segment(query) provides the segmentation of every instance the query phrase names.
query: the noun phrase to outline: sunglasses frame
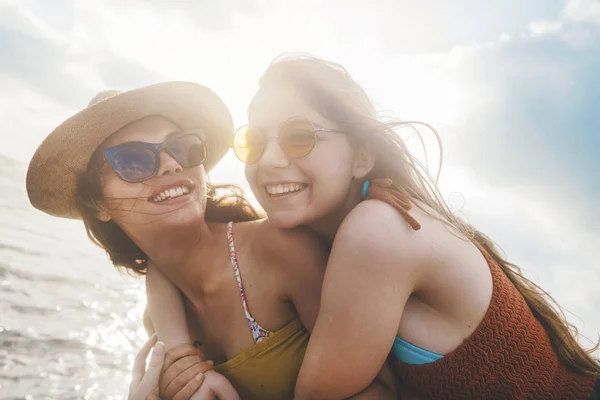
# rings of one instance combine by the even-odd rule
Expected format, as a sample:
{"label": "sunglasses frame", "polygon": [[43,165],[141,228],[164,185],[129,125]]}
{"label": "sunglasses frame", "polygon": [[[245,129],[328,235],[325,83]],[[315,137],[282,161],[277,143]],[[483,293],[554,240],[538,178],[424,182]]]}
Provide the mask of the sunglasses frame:
{"label": "sunglasses frame", "polygon": [[[269,136],[265,134],[266,138],[265,145],[258,159],[254,162],[248,162],[241,159],[236,152],[235,139],[236,135],[243,129],[246,129],[251,126],[248,124],[240,126],[235,132],[233,137],[233,141],[231,146],[236,157],[244,164],[256,164],[262,157],[266,149],[266,145],[269,139],[273,138],[277,139],[278,144],[283,153],[288,157],[295,159],[301,159],[308,156],[312,151],[316,145],[316,139],[317,133],[322,132],[340,133],[345,134],[346,132],[339,130],[332,129],[324,127],[312,121],[305,117],[295,116],[287,119],[280,125],[275,136]],[[304,156],[294,157],[286,153],[280,142],[281,130],[284,127],[292,120],[300,120],[304,122],[308,122],[312,127],[313,131],[313,143],[310,150]],[[262,133],[264,133],[261,129],[256,129]]]}
{"label": "sunglasses frame", "polygon": [[[208,148],[206,144],[204,133],[202,129],[193,129],[170,134],[164,142],[160,143],[151,143],[139,141],[134,141],[107,148],[103,150],[103,158],[111,167],[118,177],[124,181],[131,183],[137,183],[150,179],[156,175],[160,167],[160,154],[163,150],[180,165],[184,168],[189,168],[201,165],[206,162],[208,155]],[[149,149],[154,155],[156,159],[156,164],[154,169],[150,175],[142,179],[128,179],[124,177],[115,164],[115,157],[119,152],[133,146],[144,149]],[[196,136],[204,146],[204,157],[201,162],[193,166],[183,167],[169,148],[167,143],[187,136]]]}

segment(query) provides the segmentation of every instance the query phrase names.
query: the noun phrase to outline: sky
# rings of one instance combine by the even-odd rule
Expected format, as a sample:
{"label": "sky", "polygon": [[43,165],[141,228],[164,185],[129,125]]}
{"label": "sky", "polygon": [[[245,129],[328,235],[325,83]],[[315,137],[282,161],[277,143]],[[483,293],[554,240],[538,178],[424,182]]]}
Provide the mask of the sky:
{"label": "sky", "polygon": [[[506,254],[571,313],[566,316],[594,341],[600,332],[600,263],[596,252],[600,245],[600,177],[600,19],[600,0],[459,1],[353,0],[223,0],[219,1],[101,0],[0,0],[0,154],[27,162],[43,138],[58,124],[85,105],[101,89],[125,90],[166,80],[188,80],[203,83],[217,92],[229,106],[237,126],[246,123],[246,108],[256,88],[259,76],[273,58],[284,52],[305,52],[343,64],[372,97],[378,109],[402,119],[419,119],[437,126],[442,137],[444,158],[440,186],[451,207],[494,239]],[[212,173],[212,182],[235,182],[245,187],[242,165],[229,153]],[[423,131],[430,166],[435,173],[439,152],[430,133]],[[420,157],[423,153],[416,140],[409,138],[409,145]]]}

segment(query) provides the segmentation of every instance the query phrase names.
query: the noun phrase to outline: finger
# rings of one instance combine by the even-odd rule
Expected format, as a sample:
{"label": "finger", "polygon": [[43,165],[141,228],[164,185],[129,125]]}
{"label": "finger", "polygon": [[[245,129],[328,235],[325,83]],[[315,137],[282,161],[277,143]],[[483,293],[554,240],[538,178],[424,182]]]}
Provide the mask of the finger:
{"label": "finger", "polygon": [[209,373],[214,373],[214,383],[211,387],[212,392],[216,395],[218,399],[227,400],[241,400],[237,392],[227,378],[213,371],[209,371]]}
{"label": "finger", "polygon": [[176,361],[167,369],[165,369],[163,364],[163,371],[160,377],[159,385],[162,391],[171,384],[173,380],[189,369],[194,368],[193,372],[189,372],[194,375],[200,373],[212,368],[212,363],[207,363],[201,360],[198,355],[192,355],[180,359]]}
{"label": "finger", "polygon": [[160,395],[165,398],[169,399],[173,397],[182,390],[187,383],[195,378],[199,374],[201,374],[207,371],[211,368],[211,364],[201,361],[198,358],[196,363],[191,365],[186,369],[178,369],[180,372],[176,375],[171,374],[165,377],[164,375],[171,371],[164,372],[160,382],[163,382],[162,378],[164,377],[164,381],[169,383],[163,386],[161,383],[160,390]]}
{"label": "finger", "polygon": [[179,359],[184,357],[193,355],[198,356],[198,352],[194,345],[189,343],[184,343],[186,344],[181,344],[171,349],[166,353],[164,362],[163,369],[164,370],[168,369],[173,363]]}
{"label": "finger", "polygon": [[204,374],[201,373],[193,377],[194,378],[189,381],[187,383],[171,400],[189,400],[194,393],[200,388],[204,380]]}
{"label": "finger", "polygon": [[157,337],[154,333],[145,343],[139,351],[135,359],[132,372],[132,376],[131,387],[137,387],[145,374],[146,364],[146,359],[151,349],[157,341]]}
{"label": "finger", "polygon": [[164,349],[164,342],[157,342],[153,349],[151,358],[149,363],[148,368],[140,384],[141,387],[145,386],[149,388],[157,388],[165,354]]}

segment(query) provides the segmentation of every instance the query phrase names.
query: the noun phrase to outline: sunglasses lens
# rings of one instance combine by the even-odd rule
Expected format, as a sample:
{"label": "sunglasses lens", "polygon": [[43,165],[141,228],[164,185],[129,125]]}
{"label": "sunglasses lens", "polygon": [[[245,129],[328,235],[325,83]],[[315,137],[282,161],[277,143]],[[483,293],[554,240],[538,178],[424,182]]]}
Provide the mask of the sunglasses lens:
{"label": "sunglasses lens", "polygon": [[311,152],[315,145],[315,133],[313,125],[308,120],[302,119],[293,119],[286,122],[282,127],[279,136],[279,142],[282,149],[289,157],[296,158],[301,158],[306,156]]}
{"label": "sunglasses lens", "polygon": [[198,166],[202,164],[206,160],[207,154],[206,147],[200,137],[194,134],[188,134],[170,139],[166,146],[168,152],[182,167],[187,168]]}
{"label": "sunglasses lens", "polygon": [[263,154],[266,144],[267,137],[259,130],[246,126],[244,126],[237,130],[234,136],[233,145],[234,152],[239,160],[245,163],[250,163],[248,164],[256,163]]}
{"label": "sunglasses lens", "polygon": [[157,160],[153,151],[148,148],[136,146],[130,146],[132,147],[127,147],[115,153],[110,163],[117,174],[118,174],[125,180],[131,182],[139,182],[150,178],[155,172],[157,165]]}

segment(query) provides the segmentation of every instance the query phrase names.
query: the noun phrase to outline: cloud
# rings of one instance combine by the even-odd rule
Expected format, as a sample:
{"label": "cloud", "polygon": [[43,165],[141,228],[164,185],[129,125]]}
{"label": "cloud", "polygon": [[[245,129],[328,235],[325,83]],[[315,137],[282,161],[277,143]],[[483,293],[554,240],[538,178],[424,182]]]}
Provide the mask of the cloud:
{"label": "cloud", "polygon": [[31,14],[21,8],[0,5],[0,55],[0,72],[17,78],[59,102],[70,105],[81,104],[88,94],[84,91],[73,91],[73,80],[65,70],[65,65],[71,60],[71,56],[65,51],[64,45],[59,43],[60,37],[49,30]]}
{"label": "cloud", "polygon": [[23,82],[10,76],[0,73],[0,86],[2,90],[0,94],[0,154],[23,161],[28,161],[36,148],[45,136],[67,116],[71,114],[74,110],[41,94],[36,89],[23,84]]}
{"label": "cloud", "polygon": [[[356,12],[353,17],[355,26],[362,27],[366,16],[368,25],[378,31],[378,35],[388,51],[420,53],[446,51],[459,44],[481,43],[495,39],[502,34],[518,34],[530,20],[555,19],[561,11],[562,0],[536,0],[524,2],[514,0],[491,2],[483,2],[472,0],[457,2],[441,2],[433,0],[414,2],[387,0],[374,5],[373,2],[365,3],[364,8]],[[346,14],[351,7],[343,7],[336,2],[336,8]],[[357,1],[350,3],[356,5]]]}
{"label": "cloud", "polygon": [[600,2],[596,0],[568,0],[563,13],[566,19],[573,21],[584,22],[592,22],[600,24]]}
{"label": "cloud", "polygon": [[444,191],[454,209],[463,207],[462,214],[479,229],[489,234],[506,252],[509,259],[524,268],[525,274],[550,292],[562,307],[576,315],[567,314],[568,319],[579,327],[587,337],[596,340],[600,325],[595,319],[598,290],[592,282],[600,281],[600,271],[596,251],[600,246],[600,216],[597,211],[600,200],[600,158],[596,155],[600,149],[600,115],[597,111],[600,91],[600,26],[585,22],[577,22],[564,19],[538,21],[526,24],[527,30],[518,35],[506,35],[490,43],[455,47],[451,52],[436,59],[437,73],[457,82],[463,93],[461,114],[451,127],[442,127],[446,158]]}
{"label": "cloud", "polygon": [[545,36],[550,34],[557,33],[561,31],[563,27],[562,21],[532,21],[529,25],[529,30],[533,36]]}
{"label": "cloud", "polygon": [[[22,81],[42,94],[62,104],[72,107],[83,107],[100,89],[111,88],[124,88],[156,82],[165,79],[135,61],[122,57],[117,57],[109,53],[85,52],[78,51],[62,34],[37,21],[34,15],[16,7],[0,6],[0,14],[2,18],[0,28],[0,71]],[[17,25],[9,22],[18,21]]]}
{"label": "cloud", "polygon": [[60,122],[85,106],[99,90],[110,88],[123,90],[164,80],[165,78],[134,60],[97,49],[82,50],[63,32],[56,30],[44,20],[40,19],[29,9],[14,5],[0,4],[0,85],[4,89],[0,93],[0,152],[10,157],[25,160],[29,159],[40,141]]}
{"label": "cloud", "polygon": [[135,14],[142,12],[154,12],[162,16],[175,15],[183,16],[190,22],[204,30],[215,32],[225,32],[230,28],[234,18],[240,15],[249,15],[263,11],[274,2],[271,0],[232,0],[210,1],[184,0],[176,2],[165,0],[139,0],[129,1],[126,3],[119,0],[105,0],[101,6],[102,8],[110,10],[112,15],[116,12],[131,12]]}
{"label": "cloud", "polygon": [[600,27],[592,32],[596,40],[588,42],[585,48],[571,45],[568,40],[570,33],[578,29],[567,24],[557,35],[558,29],[545,30],[546,34],[535,35],[485,46],[463,52],[454,66],[456,77],[469,95],[467,110],[452,129],[458,138],[454,146],[455,162],[470,166],[493,185],[529,190],[557,202],[557,206],[569,209],[572,204],[582,204],[584,208],[572,212],[580,217],[580,223],[600,231],[600,216],[594,211],[600,199],[600,179],[596,179],[595,172],[600,170],[600,160],[596,154],[600,146],[600,137],[597,130],[600,125],[600,115],[597,111],[600,92]]}

